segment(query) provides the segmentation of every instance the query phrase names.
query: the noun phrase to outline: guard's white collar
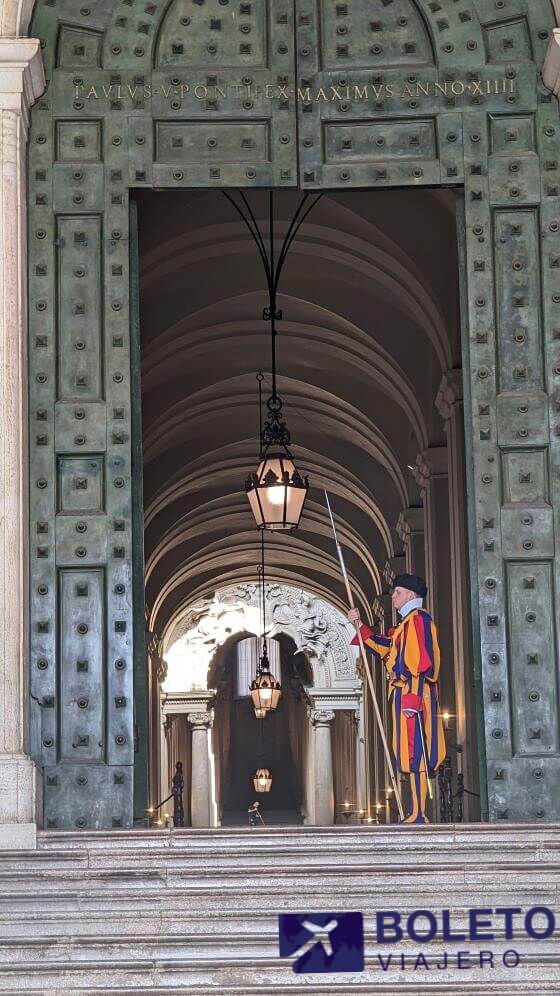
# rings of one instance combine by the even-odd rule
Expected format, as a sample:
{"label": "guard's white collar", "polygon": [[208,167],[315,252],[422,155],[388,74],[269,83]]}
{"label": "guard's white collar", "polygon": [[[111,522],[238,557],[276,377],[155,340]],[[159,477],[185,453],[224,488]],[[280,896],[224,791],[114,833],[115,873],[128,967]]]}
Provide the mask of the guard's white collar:
{"label": "guard's white collar", "polygon": [[423,603],[423,599],[419,597],[408,600],[401,608],[397,610],[400,616],[403,617],[415,609],[422,607]]}

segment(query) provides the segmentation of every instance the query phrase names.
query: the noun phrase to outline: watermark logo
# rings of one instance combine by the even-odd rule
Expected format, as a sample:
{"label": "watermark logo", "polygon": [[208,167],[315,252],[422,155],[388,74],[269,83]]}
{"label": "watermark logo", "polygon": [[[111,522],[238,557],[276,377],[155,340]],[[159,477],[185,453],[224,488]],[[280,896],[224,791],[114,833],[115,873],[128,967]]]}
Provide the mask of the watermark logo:
{"label": "watermark logo", "polygon": [[279,936],[280,958],[293,958],[293,972],[298,973],[331,973],[364,971],[364,944],[363,917],[361,913],[308,913],[306,914],[283,914],[279,916]]}
{"label": "watermark logo", "polygon": [[[517,968],[523,957],[519,950],[508,946],[504,949],[488,946],[488,942],[499,941],[542,942],[552,937],[556,930],[555,912],[544,906],[535,906],[525,911],[518,907],[473,908],[462,914],[446,909],[435,911],[427,909],[413,910],[403,914],[397,910],[378,910],[372,918],[372,930],[375,947],[370,953],[372,965],[384,971],[481,970],[503,967],[509,969]],[[279,916],[280,957],[292,959],[294,973],[364,972],[364,940],[363,917],[361,913],[302,914],[284,914]],[[427,946],[437,941],[437,953]]]}

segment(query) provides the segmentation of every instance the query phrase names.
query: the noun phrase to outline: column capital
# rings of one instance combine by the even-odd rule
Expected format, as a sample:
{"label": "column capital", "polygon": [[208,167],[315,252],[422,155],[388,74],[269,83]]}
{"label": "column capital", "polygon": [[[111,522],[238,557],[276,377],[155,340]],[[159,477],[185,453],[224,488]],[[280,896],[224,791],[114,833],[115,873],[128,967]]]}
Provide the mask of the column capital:
{"label": "column capital", "polygon": [[189,692],[173,692],[169,693],[164,691],[161,694],[161,705],[163,714],[180,714],[184,715],[189,714],[206,714],[212,705],[216,696],[216,689],[203,689]]}
{"label": "column capital", "polygon": [[401,511],[396,525],[396,530],[399,537],[403,543],[407,543],[413,533],[424,533],[424,511],[423,507],[411,507]]}
{"label": "column capital", "polygon": [[11,39],[7,38],[0,38],[0,110],[12,111],[21,115],[27,129],[29,121],[29,110],[40,96],[44,93],[46,86],[44,69],[39,40],[26,38]]}
{"label": "column capital", "polygon": [[188,713],[187,716],[188,723],[195,729],[210,729],[213,725],[213,715],[210,713]]}
{"label": "column capital", "polygon": [[560,28],[555,28],[552,32],[550,39],[548,48],[543,67],[542,74],[543,81],[546,87],[553,92],[556,97],[560,97]]}
{"label": "column capital", "polygon": [[417,484],[421,490],[425,490],[431,478],[444,477],[448,475],[448,456],[447,447],[443,446],[438,447],[429,447],[418,454],[415,465],[412,472]]}
{"label": "column capital", "polygon": [[445,372],[440,383],[435,401],[436,408],[443,419],[446,421],[450,418],[456,405],[460,404],[463,399],[463,382],[462,369],[458,368],[454,368]]}
{"label": "column capital", "polygon": [[309,709],[308,714],[311,722],[313,726],[330,726],[331,722],[334,720],[335,714],[334,710],[321,710]]}

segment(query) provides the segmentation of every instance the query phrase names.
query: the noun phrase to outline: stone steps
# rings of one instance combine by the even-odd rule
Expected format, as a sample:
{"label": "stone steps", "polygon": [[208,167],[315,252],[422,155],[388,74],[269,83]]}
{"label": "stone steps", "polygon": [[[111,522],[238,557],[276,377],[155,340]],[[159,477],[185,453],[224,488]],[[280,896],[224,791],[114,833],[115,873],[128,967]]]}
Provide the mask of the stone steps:
{"label": "stone steps", "polygon": [[[0,852],[0,992],[49,995],[68,993],[109,994],[156,993],[294,994],[359,993],[402,994],[506,994],[510,996],[560,994],[560,944],[557,937],[539,943],[524,937],[508,941],[499,930],[494,941],[418,945],[408,940],[393,948],[393,964],[384,971],[376,955],[388,956],[392,947],[375,943],[375,912],[381,909],[397,909],[404,916],[413,909],[451,910],[454,926],[461,928],[470,907],[547,905],[560,917],[560,828],[554,825],[501,828],[477,825],[449,827],[275,827],[256,831],[242,826],[212,830],[152,830],[104,832],[53,832],[40,834],[37,851]],[[277,916],[280,912],[359,911],[364,913],[366,964],[364,973],[296,976],[289,961],[278,958]],[[474,952],[490,948],[496,957],[496,968],[436,969],[444,949],[455,954],[458,948]],[[421,949],[433,967],[402,970],[398,961],[401,951],[414,958]],[[522,962],[516,969],[502,967],[501,954],[512,947],[520,952]]]}

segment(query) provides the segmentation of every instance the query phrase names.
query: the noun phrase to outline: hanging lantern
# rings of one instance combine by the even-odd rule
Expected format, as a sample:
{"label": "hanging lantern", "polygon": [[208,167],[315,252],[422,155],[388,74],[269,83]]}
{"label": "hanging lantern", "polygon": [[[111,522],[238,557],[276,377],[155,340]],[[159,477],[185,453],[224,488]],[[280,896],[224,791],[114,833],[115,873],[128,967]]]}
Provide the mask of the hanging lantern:
{"label": "hanging lantern", "polygon": [[265,768],[259,768],[255,773],[253,780],[255,791],[261,793],[266,792],[270,792],[272,784],[272,778],[269,770]]}
{"label": "hanging lantern", "polygon": [[[281,685],[270,671],[263,671],[257,675],[250,687],[250,692],[255,710],[266,712],[273,711],[277,708],[282,692]],[[263,718],[259,716],[256,718]]]}
{"label": "hanging lantern", "polygon": [[262,718],[256,711],[265,713],[276,709],[279,703],[282,692],[282,687],[280,683],[271,672],[267,654],[266,639],[263,646],[263,653],[258,663],[256,678],[251,682],[250,689],[250,693],[257,718]]}
{"label": "hanging lantern", "polygon": [[247,478],[246,490],[251,509],[258,528],[273,531],[296,529],[299,524],[309,487],[308,480],[299,474],[288,448],[284,446],[283,450],[266,451],[256,471]]}
{"label": "hanging lantern", "polygon": [[272,391],[267,403],[267,418],[263,429],[262,418],[261,388],[263,375],[259,373],[259,413],[261,417],[260,434],[260,461],[257,469],[247,477],[245,487],[252,512],[259,530],[290,531],[298,527],[309,488],[308,479],[300,474],[289,449],[291,438],[286,422],[282,418],[282,401],[277,391],[276,323],[282,319],[282,310],[276,306],[280,278],[289,249],[303,221],[319,198],[314,199],[305,209],[308,194],[304,195],[290,224],[277,260],[275,260],[274,209],[273,191],[269,192],[269,215],[270,247],[267,253],[265,244],[254,218],[248,223],[243,211],[232,201],[258,244],[266,275],[268,288],[268,305],[263,308],[263,320],[269,323],[271,347],[271,371]]}

